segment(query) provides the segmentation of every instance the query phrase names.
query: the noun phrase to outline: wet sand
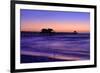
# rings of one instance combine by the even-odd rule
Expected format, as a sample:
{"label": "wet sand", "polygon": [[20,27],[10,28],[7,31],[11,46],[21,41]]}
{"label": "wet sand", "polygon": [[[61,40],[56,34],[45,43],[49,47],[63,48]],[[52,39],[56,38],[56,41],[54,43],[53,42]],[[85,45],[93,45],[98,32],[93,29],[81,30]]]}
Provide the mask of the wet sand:
{"label": "wet sand", "polygon": [[[38,63],[43,61],[44,62],[53,62],[60,61],[64,61],[64,60],[51,58],[42,56],[37,56],[25,55],[21,55],[21,59],[22,57],[21,62],[22,63],[34,63],[38,62]],[[68,61],[70,60],[65,60],[67,61]]]}

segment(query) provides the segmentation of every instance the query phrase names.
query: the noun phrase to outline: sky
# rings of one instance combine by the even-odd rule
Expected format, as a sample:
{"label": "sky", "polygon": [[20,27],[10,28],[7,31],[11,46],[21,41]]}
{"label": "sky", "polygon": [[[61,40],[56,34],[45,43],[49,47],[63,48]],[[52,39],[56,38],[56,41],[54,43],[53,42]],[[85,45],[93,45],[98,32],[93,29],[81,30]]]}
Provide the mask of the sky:
{"label": "sky", "polygon": [[35,10],[21,9],[20,11],[20,15],[21,31],[39,32],[42,30],[40,29],[47,28],[51,28],[56,32],[71,32],[75,31],[80,32],[90,32],[90,13],[86,12],[76,12],[72,11],[74,12],[64,11],[53,11],[49,10],[51,11],[43,10]]}

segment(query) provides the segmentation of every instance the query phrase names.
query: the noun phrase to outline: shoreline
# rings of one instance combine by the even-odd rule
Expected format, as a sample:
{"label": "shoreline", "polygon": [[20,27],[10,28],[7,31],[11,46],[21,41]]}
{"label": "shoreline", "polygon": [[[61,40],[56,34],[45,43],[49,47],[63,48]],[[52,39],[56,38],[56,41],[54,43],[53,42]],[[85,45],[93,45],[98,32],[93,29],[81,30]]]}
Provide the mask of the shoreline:
{"label": "shoreline", "polygon": [[64,60],[51,58],[42,56],[36,56],[26,55],[22,55],[21,53],[21,61],[19,62],[24,63],[33,63],[46,62],[53,62],[66,61],[72,61],[70,60]]}

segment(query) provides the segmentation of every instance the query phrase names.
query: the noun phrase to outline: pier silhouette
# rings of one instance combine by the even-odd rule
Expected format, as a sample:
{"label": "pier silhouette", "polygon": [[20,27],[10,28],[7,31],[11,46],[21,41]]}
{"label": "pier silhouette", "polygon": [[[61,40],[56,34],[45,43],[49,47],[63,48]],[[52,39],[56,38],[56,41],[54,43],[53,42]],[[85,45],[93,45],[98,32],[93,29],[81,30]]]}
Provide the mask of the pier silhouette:
{"label": "pier silhouette", "polygon": [[45,34],[60,34],[58,33],[62,34],[60,33],[64,34],[62,33],[66,34],[64,33],[69,34],[78,34],[78,32],[77,31],[69,32],[56,32],[51,28],[44,28],[42,29],[41,29],[40,33]]}

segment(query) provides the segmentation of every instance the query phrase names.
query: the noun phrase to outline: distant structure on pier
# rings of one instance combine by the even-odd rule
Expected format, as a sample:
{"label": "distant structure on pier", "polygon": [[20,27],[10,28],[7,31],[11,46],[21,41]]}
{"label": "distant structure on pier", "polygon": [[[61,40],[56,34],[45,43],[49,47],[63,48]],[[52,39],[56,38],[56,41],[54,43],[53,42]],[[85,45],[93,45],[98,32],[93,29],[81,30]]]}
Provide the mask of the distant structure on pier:
{"label": "distant structure on pier", "polygon": [[76,34],[79,32],[75,31],[72,33]]}
{"label": "distant structure on pier", "polygon": [[54,33],[54,30],[50,28],[46,29],[44,27],[41,31],[41,33]]}

